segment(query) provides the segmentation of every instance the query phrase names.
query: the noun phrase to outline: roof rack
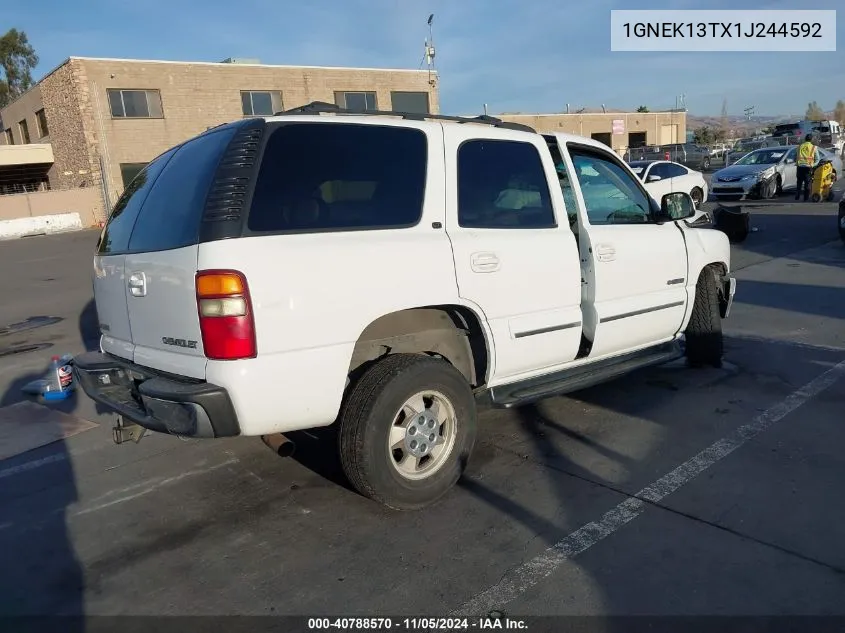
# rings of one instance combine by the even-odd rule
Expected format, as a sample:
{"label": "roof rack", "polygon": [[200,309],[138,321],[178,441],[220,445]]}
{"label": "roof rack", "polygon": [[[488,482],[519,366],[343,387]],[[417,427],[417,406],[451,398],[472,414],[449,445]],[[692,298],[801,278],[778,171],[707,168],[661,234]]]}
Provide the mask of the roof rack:
{"label": "roof rack", "polygon": [[480,115],[476,117],[463,117],[435,114],[372,110],[360,110],[344,108],[332,103],[315,101],[299,107],[275,113],[274,117],[279,116],[303,114],[321,114],[325,113],[378,116],[389,116],[400,117],[404,119],[421,121],[426,120],[433,120],[450,121],[460,123],[467,123],[484,124],[500,128],[536,133],[535,129],[527,125],[509,122],[486,115]]}

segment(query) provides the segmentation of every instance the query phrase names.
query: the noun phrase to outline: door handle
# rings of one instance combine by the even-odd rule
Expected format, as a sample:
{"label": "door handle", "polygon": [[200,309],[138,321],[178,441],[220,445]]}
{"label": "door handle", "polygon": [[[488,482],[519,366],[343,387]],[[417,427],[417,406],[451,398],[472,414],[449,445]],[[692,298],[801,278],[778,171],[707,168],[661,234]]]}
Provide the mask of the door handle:
{"label": "door handle", "polygon": [[598,261],[606,262],[607,261],[611,261],[616,259],[616,251],[614,246],[610,244],[598,244],[596,247],[596,252]]}
{"label": "door handle", "polygon": [[471,267],[474,272],[485,273],[498,271],[500,265],[500,261],[498,257],[495,253],[487,252],[480,252],[471,254]]}
{"label": "door handle", "polygon": [[128,285],[131,296],[140,297],[146,296],[147,290],[145,273],[141,272],[131,273],[129,277]]}

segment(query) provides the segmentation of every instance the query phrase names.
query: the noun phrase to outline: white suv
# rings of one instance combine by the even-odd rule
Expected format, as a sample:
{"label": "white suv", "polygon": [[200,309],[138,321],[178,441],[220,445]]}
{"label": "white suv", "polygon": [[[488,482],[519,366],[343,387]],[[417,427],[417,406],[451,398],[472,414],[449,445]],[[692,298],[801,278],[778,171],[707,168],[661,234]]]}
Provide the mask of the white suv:
{"label": "white suv", "polygon": [[473,119],[392,113],[350,113],[325,104],[313,104],[272,117],[243,120],[212,129],[155,158],[127,187],[102,233],[94,263],[94,287],[101,332],[100,351],[75,358],[76,377],[88,395],[120,415],[115,440],[129,427],[193,437],[266,436],[338,423],[341,461],[352,484],[365,495],[396,509],[418,508],[434,502],[457,483],[475,443],[477,400],[504,408],[579,389],[683,354],[693,363],[719,365],[722,357],[721,319],[727,316],[735,291],[728,240],[721,232],[693,227],[696,212],[688,194],[672,193],[657,204],[630,169],[606,146],[585,138],[562,134],[549,135],[487,117]]}

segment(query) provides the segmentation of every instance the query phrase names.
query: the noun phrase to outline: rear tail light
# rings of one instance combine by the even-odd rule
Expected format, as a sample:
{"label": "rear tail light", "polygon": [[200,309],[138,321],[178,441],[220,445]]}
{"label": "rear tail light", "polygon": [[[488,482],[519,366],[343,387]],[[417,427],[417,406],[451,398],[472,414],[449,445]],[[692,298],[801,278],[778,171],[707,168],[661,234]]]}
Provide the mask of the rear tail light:
{"label": "rear tail light", "polygon": [[204,350],[206,357],[213,360],[233,360],[257,357],[257,349],[253,314],[246,277],[240,272],[228,270],[208,270],[198,272],[196,278],[196,290],[198,311]]}

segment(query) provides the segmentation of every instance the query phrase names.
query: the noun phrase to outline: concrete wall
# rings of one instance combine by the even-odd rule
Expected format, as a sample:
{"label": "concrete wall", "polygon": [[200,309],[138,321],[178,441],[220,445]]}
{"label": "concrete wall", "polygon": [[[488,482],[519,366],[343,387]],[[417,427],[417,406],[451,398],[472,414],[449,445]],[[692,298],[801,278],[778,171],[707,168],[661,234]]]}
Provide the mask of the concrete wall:
{"label": "concrete wall", "polygon": [[70,213],[78,213],[83,227],[90,227],[105,219],[101,191],[96,188],[82,188],[70,190],[59,190],[0,196],[0,221],[13,220]]}
{"label": "concrete wall", "polygon": [[594,113],[572,114],[501,114],[493,115],[503,120],[528,125],[543,133],[568,133],[588,137],[596,133],[612,133],[614,120],[623,120],[624,130],[623,134],[611,134],[612,148],[620,152],[629,146],[629,133],[645,132],[647,145],[656,145],[684,141],[686,133],[686,112],[657,112],[653,113]]}

